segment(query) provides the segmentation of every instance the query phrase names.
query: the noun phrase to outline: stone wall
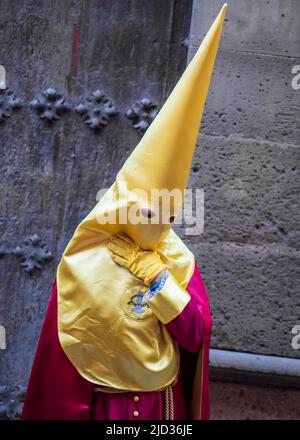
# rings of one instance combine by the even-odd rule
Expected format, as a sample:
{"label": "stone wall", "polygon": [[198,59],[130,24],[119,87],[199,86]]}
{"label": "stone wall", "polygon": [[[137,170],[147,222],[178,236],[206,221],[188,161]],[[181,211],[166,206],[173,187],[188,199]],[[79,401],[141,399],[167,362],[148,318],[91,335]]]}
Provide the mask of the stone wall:
{"label": "stone wall", "polygon": [[[185,240],[196,254],[212,304],[214,328],[212,342],[213,347],[232,350],[300,358],[300,351],[292,348],[292,329],[296,324],[300,324],[299,251],[300,240],[299,221],[300,109],[300,90],[292,88],[293,66],[300,64],[300,41],[299,36],[300,2],[296,0],[281,1],[277,0],[230,0],[228,4],[228,9],[199,139],[199,143],[194,159],[190,182],[190,187],[203,188],[205,192],[205,228],[201,237],[185,236]],[[189,43],[189,59],[192,57],[223,3],[218,0],[194,0],[193,12]]]}
{"label": "stone wall", "polygon": [[[230,0],[219,51],[212,80],[190,179],[190,186],[205,189],[205,221],[204,232],[200,238],[186,236],[185,240],[196,254],[212,305],[213,321],[212,347],[237,351],[300,358],[300,351],[292,348],[292,328],[300,323],[299,254],[300,237],[299,229],[300,101],[300,89],[292,88],[293,66],[300,65],[300,41],[299,36],[300,2],[296,0],[252,0]],[[299,419],[300,390],[232,383],[211,382],[212,419]],[[223,3],[218,0],[194,0],[189,46],[189,61],[195,52]]]}

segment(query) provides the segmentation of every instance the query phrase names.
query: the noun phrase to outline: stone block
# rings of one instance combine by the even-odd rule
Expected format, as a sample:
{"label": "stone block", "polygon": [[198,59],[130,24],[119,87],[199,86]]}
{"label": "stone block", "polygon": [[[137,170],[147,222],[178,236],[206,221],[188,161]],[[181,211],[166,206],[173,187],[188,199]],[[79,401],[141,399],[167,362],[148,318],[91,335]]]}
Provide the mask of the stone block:
{"label": "stone block", "polygon": [[299,284],[300,270],[300,252],[287,247],[226,244],[221,242],[213,243],[185,241],[197,257],[198,264],[203,277],[212,306],[213,324],[212,346],[215,348],[254,353],[300,358],[300,351],[292,347],[292,329],[296,324],[300,324]]}

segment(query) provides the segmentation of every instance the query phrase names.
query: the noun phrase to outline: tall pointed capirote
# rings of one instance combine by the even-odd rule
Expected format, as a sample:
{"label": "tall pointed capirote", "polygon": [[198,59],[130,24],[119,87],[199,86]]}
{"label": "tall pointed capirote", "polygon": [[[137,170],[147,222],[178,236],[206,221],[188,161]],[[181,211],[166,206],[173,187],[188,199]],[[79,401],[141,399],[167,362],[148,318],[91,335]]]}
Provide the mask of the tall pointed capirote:
{"label": "tall pointed capirote", "polygon": [[124,164],[117,176],[117,180],[121,179],[126,181],[129,188],[140,188],[147,190],[165,188],[169,190],[177,188],[184,192],[188,181],[192,160],[211,77],[218,48],[227,5],[225,3],[199,48],[167,100],[139,143]]}

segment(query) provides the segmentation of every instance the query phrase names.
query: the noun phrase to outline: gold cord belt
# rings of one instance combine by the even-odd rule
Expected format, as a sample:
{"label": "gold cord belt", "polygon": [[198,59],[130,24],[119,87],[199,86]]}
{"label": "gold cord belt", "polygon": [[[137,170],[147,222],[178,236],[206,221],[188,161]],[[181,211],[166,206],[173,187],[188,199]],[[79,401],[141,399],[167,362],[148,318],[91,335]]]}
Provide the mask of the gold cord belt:
{"label": "gold cord belt", "polygon": [[170,385],[165,388],[165,393],[164,391],[165,397],[165,420],[174,420],[174,405],[173,390],[172,385]]}

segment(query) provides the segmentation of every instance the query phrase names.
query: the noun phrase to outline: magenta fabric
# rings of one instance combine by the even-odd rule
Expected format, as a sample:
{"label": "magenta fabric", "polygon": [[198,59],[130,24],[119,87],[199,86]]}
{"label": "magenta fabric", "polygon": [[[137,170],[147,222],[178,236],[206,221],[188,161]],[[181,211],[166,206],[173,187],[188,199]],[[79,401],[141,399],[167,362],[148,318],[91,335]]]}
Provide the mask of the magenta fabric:
{"label": "magenta fabric", "polygon": [[55,280],[51,297],[34,360],[25,400],[22,416],[23,419],[89,419],[90,411],[90,404],[92,396],[93,384],[87,381],[79,375],[77,371],[70,362],[62,349],[58,338],[57,323],[57,289]]}
{"label": "magenta fabric", "polygon": [[[91,409],[91,419],[102,420],[165,420],[165,409],[164,392],[132,392],[116,394],[111,394],[98,392],[94,394]],[[174,420],[186,420],[187,418],[182,383],[180,378],[173,388],[174,402]],[[140,399],[137,403],[134,399],[135,395]],[[138,411],[138,416],[134,416],[135,411]]]}
{"label": "magenta fabric", "polygon": [[181,356],[181,368],[188,419],[190,419],[189,412],[190,414],[189,402],[194,381],[195,369],[199,351],[203,348],[203,389],[198,391],[202,393],[202,403],[201,412],[198,419],[209,419],[210,413],[209,374],[208,376],[209,358],[209,353],[212,323],[209,300],[206,291],[199,269],[195,262],[194,272],[186,289],[191,296],[191,299],[180,315],[166,325],[169,331],[180,346]]}
{"label": "magenta fabric", "polygon": [[192,341],[187,341],[187,345],[181,347],[181,368],[184,373],[185,385],[185,392],[188,402],[187,410],[190,414],[190,402],[191,390],[195,379],[195,369],[198,353],[192,353],[186,350],[187,347],[196,349],[201,337],[200,347],[203,352],[203,378],[201,390],[197,390],[201,395],[201,400],[202,404],[197,419],[208,420],[210,417],[210,403],[209,380],[209,353],[212,328],[212,320],[209,301],[203,281],[197,264],[195,264],[194,273],[186,289],[190,294],[192,298],[186,307],[180,315],[168,325],[168,329],[179,341],[178,337],[169,326],[174,324],[177,319],[182,325],[182,327],[186,326],[190,329],[186,336],[190,337]]}
{"label": "magenta fabric", "polygon": [[[55,281],[34,361],[28,386],[22,417],[24,419],[87,419],[110,420],[164,420],[164,392],[135,392],[112,394],[98,392],[93,394],[93,384],[81,377],[68,359],[61,347],[58,337],[57,326],[57,287]],[[174,394],[174,419],[189,419],[189,404],[193,383],[198,353],[205,340],[203,387],[201,417],[207,419],[209,414],[208,363],[208,353],[211,325],[211,320],[208,300],[199,270],[195,264],[194,273],[187,288],[192,298],[181,314],[167,325],[168,330],[179,344],[181,355],[181,373],[178,381],[173,390]],[[133,401],[136,394],[139,398],[138,402]],[[138,416],[134,416],[134,411],[138,411]]]}
{"label": "magenta fabric", "polygon": [[195,270],[193,276],[189,283],[187,290],[191,296],[191,299],[182,312],[174,319],[165,326],[181,347],[190,352],[198,353],[202,345],[204,321],[203,318],[203,303],[201,293],[202,286],[197,281],[200,275],[195,273],[196,269]]}

